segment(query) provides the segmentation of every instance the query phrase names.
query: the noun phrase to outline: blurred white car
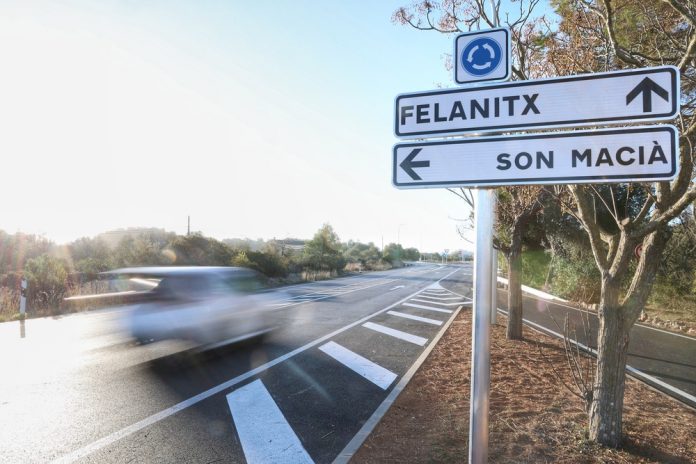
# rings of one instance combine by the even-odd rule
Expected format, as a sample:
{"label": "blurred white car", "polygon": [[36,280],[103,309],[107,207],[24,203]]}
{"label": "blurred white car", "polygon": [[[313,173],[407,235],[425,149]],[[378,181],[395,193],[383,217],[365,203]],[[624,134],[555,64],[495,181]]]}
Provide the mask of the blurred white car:
{"label": "blurred white car", "polygon": [[127,331],[141,343],[167,339],[178,339],[190,341],[209,348],[261,336],[277,327],[277,312],[270,303],[284,297],[278,292],[268,293],[266,279],[262,274],[246,268],[224,267],[143,267],[120,269],[106,273],[111,277],[138,278],[159,283],[144,296],[144,302],[127,314],[125,322]]}

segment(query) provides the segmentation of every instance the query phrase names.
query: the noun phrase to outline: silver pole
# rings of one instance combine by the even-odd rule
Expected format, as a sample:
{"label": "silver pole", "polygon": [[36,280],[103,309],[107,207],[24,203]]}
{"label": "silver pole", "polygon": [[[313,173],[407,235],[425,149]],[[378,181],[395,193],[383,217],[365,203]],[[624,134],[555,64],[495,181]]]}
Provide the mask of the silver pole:
{"label": "silver pole", "polygon": [[[492,278],[491,285],[491,324],[496,324],[497,320],[497,270],[498,260],[497,251],[493,249],[491,257]],[[495,215],[497,199],[497,195],[495,195],[494,190],[492,190],[491,209],[492,218],[491,227],[491,235],[495,232],[494,225],[495,227]],[[497,4],[495,0],[490,0],[492,12],[493,23],[494,27],[499,27],[498,15],[499,1]]]}
{"label": "silver pole", "polygon": [[20,305],[20,315],[23,319],[26,313],[26,296],[28,284],[27,286],[27,280],[23,278],[21,281]]}
{"label": "silver pole", "polygon": [[[497,281],[498,259],[498,251],[494,249],[492,250],[491,265],[491,311],[490,315],[491,325],[495,325],[497,322]],[[495,225],[495,208],[497,201],[497,197],[494,193],[492,201],[493,223]]]}
{"label": "silver pole", "polygon": [[474,263],[474,309],[472,329],[472,360],[470,414],[469,445],[469,464],[483,464],[487,462],[488,452],[488,423],[490,376],[490,342],[489,338],[491,307],[492,248],[493,210],[495,191],[490,189],[477,189],[477,202],[475,210],[476,228],[476,251]]}

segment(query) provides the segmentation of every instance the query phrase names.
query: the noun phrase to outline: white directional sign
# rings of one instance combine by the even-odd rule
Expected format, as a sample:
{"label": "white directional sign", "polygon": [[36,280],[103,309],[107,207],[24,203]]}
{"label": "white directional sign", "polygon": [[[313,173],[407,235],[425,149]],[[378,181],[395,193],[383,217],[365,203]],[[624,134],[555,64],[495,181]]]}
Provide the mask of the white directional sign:
{"label": "white directional sign", "polygon": [[654,126],[496,137],[477,138],[432,142],[397,144],[393,150],[393,184],[398,188],[480,187],[510,185],[594,183],[669,180],[674,178],[678,169],[678,133],[674,126]]}
{"label": "white directional sign", "polygon": [[468,32],[458,35],[455,39],[455,48],[453,59],[454,80],[459,84],[509,79],[511,73],[510,50],[510,32],[506,27],[481,31]]}
{"label": "white directional sign", "polygon": [[650,121],[673,119],[679,112],[679,70],[669,65],[661,67],[506,83],[469,88],[462,88],[398,95],[395,102],[395,135],[405,138],[418,138],[476,132],[606,124],[624,121]]}

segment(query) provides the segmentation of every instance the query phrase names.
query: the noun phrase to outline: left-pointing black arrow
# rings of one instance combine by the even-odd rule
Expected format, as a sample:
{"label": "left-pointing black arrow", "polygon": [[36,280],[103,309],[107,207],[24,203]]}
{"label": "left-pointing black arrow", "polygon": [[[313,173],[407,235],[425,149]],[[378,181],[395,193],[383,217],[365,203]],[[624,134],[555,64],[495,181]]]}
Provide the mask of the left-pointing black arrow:
{"label": "left-pointing black arrow", "polygon": [[414,168],[430,167],[430,161],[414,161],[414,158],[419,154],[422,149],[418,148],[412,150],[408,156],[401,162],[399,166],[414,180],[423,180],[413,169]]}

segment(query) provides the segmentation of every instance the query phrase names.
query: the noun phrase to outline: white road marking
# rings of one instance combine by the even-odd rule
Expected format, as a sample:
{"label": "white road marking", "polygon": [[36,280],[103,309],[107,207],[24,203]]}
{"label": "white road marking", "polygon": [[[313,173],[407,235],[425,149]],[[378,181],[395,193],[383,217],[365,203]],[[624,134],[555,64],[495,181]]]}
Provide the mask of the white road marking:
{"label": "white road marking", "polygon": [[320,350],[384,390],[386,390],[396,378],[396,374],[363,357],[332,341],[331,341],[319,347]]}
{"label": "white road marking", "polygon": [[403,285],[399,285],[397,286],[396,286],[390,289],[390,291],[397,290],[395,289],[405,288],[405,286]]}
{"label": "white road marking", "polygon": [[421,366],[454,320],[459,312],[455,312],[441,329],[429,345],[426,347],[417,360],[401,378],[384,400],[360,429],[334,460],[332,464],[348,464],[351,459],[376,426],[381,419]]}
{"label": "white road marking", "polygon": [[467,297],[456,292],[450,290],[449,293],[460,297],[465,298],[471,301],[471,298]]}
{"label": "white road marking", "polygon": [[435,296],[431,296],[427,294],[422,294],[418,296],[420,297],[427,298],[429,299],[442,301],[453,300],[458,300],[462,298],[458,296],[451,296],[443,297]]}
{"label": "white road marking", "polygon": [[261,380],[256,380],[227,395],[227,400],[246,460],[248,464],[265,463],[302,464],[314,462],[307,452],[264,385]]}
{"label": "white road marking", "polygon": [[463,304],[467,304],[471,302],[472,301],[461,301],[461,298],[458,298],[459,301],[453,302],[439,302],[417,299],[419,298],[414,298],[408,301],[427,303],[442,306],[457,306]]}
{"label": "white road marking", "polygon": [[[416,308],[428,310],[437,312],[446,313],[450,313],[454,312],[452,310],[437,308],[434,307],[417,304],[409,303],[404,303],[403,306],[413,307]],[[418,300],[412,299],[414,300],[409,300],[412,301],[420,301]]]}
{"label": "white road marking", "polygon": [[398,330],[394,329],[378,324],[370,322],[366,322],[363,326],[369,329],[385,334],[392,336],[396,338],[416,344],[420,346],[424,346],[428,339],[422,337],[411,334]]}
{"label": "white road marking", "polygon": [[[54,460],[53,463],[72,463],[99,450],[171,416],[248,379],[309,349],[378,315],[405,302],[418,294],[422,290],[419,290],[390,305],[308,343],[270,361],[174,405],[151,415],[141,420],[94,441]],[[445,279],[459,271],[456,269],[439,279]]]}
{"label": "white road marking", "polygon": [[413,315],[405,313],[394,311],[387,311],[387,315],[388,314],[395,316],[413,320],[422,322],[438,326],[442,324],[442,321],[432,319]]}

